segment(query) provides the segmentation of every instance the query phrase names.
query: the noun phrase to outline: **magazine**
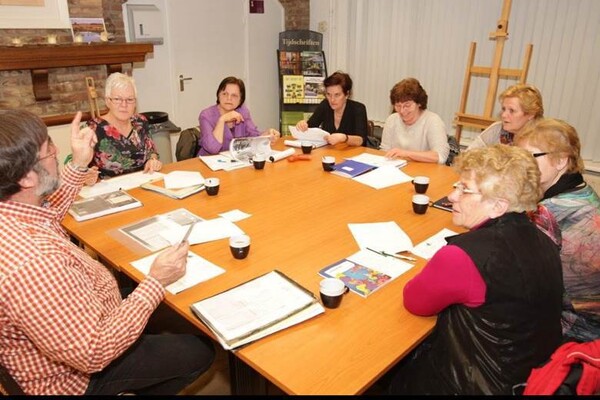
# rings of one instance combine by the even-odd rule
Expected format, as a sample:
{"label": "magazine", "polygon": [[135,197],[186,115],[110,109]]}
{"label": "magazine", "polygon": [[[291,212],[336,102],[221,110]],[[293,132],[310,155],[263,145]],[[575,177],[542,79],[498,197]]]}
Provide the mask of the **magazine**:
{"label": "magazine", "polygon": [[319,270],[319,276],[335,278],[341,279],[350,290],[363,297],[366,297],[378,290],[405,272],[412,268],[413,265],[409,263],[396,258],[392,255],[384,256],[385,252],[362,250],[350,256]]}

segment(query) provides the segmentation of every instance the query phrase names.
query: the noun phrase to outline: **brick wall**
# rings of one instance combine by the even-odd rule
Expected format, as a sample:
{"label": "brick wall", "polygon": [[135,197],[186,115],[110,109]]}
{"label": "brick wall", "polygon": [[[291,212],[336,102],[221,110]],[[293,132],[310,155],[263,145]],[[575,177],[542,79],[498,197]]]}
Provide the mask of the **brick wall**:
{"label": "brick wall", "polygon": [[[84,77],[89,76],[94,78],[99,98],[99,107],[103,109],[104,82],[106,78],[106,66],[102,66],[57,68],[49,70],[49,86],[52,100],[36,102],[33,94],[30,70],[6,71],[0,71],[0,108],[18,109],[26,109],[43,117],[67,114],[72,114],[78,110],[89,111],[89,107]],[[69,11],[70,17],[92,17],[103,16],[107,32],[115,34],[116,42],[125,42],[125,34],[122,13],[122,4],[128,0],[68,0]],[[24,45],[47,44],[47,35],[52,34],[57,35],[57,44],[63,44],[72,43],[72,35],[70,29],[0,29],[0,46],[10,46],[13,38],[19,37]],[[309,29],[310,7],[309,0],[279,0],[285,11],[285,29]],[[131,65],[125,64],[123,72],[130,73]]]}

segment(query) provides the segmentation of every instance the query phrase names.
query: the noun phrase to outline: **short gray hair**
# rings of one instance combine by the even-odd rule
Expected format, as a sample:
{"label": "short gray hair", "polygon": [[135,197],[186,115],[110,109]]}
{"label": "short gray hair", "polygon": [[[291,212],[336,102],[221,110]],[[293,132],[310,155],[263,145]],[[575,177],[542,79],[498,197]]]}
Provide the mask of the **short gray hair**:
{"label": "short gray hair", "polygon": [[106,98],[110,97],[111,93],[114,88],[122,88],[132,87],[134,92],[135,97],[137,98],[137,90],[135,84],[135,80],[131,77],[123,73],[115,72],[108,76],[105,85],[105,96]]}

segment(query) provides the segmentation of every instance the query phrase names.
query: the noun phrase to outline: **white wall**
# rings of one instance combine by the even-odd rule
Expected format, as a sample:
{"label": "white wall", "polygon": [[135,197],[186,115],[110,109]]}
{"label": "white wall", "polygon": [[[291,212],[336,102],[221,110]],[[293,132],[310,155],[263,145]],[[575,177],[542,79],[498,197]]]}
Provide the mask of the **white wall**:
{"label": "white wall", "polygon": [[[195,18],[192,27],[195,34],[185,39],[196,45],[200,37],[206,41],[206,50],[199,53],[199,62],[207,73],[202,75],[207,79],[194,81],[194,90],[201,90],[203,100],[193,107],[194,115],[184,121],[178,121],[176,117],[178,82],[176,75],[181,72],[174,70],[171,56],[174,47],[169,34],[169,8],[177,7],[177,0],[147,0],[129,0],[123,7],[123,14],[127,32],[126,5],[155,5],[160,11],[163,18],[164,39],[163,44],[155,44],[153,54],[149,54],[144,63],[135,63],[132,74],[135,79],[138,92],[138,112],[159,111],[168,112],[170,120],[183,129],[187,128],[190,120],[196,120],[198,113],[204,108],[214,103],[216,89],[220,80],[233,71],[245,80],[247,93],[247,105],[251,109],[254,121],[262,129],[279,126],[277,57],[278,35],[284,28],[284,18],[283,9],[278,0],[265,0],[265,14],[248,14],[248,0],[236,0],[244,10],[244,21],[215,18],[197,10],[206,10],[206,0],[195,2],[186,2],[187,12]],[[240,55],[237,64],[232,64],[231,71],[227,71],[219,62],[218,52],[227,51],[227,44],[233,41],[244,49],[244,54]],[[69,138],[69,126],[51,127],[50,132],[63,155],[70,153]],[[165,162],[175,158],[166,134],[161,133],[157,139],[158,150],[163,154],[163,149],[171,150],[171,157],[165,157]],[[231,2],[225,3],[211,0],[210,7],[221,7],[220,13],[226,13]],[[216,38],[210,33],[217,30],[227,35]],[[178,135],[171,134],[171,139],[176,142]],[[239,44],[239,37],[245,38],[243,43]],[[217,38],[219,43],[215,45]]]}
{"label": "white wall", "polygon": [[[489,38],[501,16],[503,0],[311,0],[311,27],[319,21],[328,21],[328,71],[343,69],[354,79],[354,99],[366,103],[369,119],[384,120],[390,112],[389,91],[393,84],[406,77],[413,76],[419,79],[429,94],[429,108],[440,115],[452,134],[454,116],[459,107],[470,42],[476,42],[475,65],[490,67],[497,43]],[[526,45],[532,42],[533,50],[527,82],[536,85],[542,92],[546,116],[564,119],[577,129],[583,143],[582,154],[589,168],[592,160],[600,163],[600,114],[597,109],[600,98],[600,51],[600,2],[596,0],[513,0],[501,66],[505,68],[521,69]],[[482,115],[489,79],[476,77],[471,80],[471,90],[468,97],[467,113]],[[504,79],[499,84],[497,94],[516,81]],[[500,105],[495,101],[493,114],[497,115]],[[463,129],[463,138],[478,133],[473,131],[467,135]],[[329,3],[335,12],[330,12],[324,3]]]}

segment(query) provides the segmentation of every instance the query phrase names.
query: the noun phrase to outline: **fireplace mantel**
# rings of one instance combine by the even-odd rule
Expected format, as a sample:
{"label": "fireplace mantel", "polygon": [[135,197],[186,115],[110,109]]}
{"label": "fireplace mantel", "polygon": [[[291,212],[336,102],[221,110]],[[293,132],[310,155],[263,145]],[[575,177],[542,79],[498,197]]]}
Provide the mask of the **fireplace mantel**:
{"label": "fireplace mantel", "polygon": [[33,70],[77,66],[104,65],[112,65],[136,62],[143,62],[147,53],[153,53],[153,45],[149,43],[92,43],[86,44],[44,45],[16,47],[8,46],[0,46],[0,70],[20,70],[29,69]]}
{"label": "fireplace mantel", "polygon": [[11,70],[31,70],[34,95],[37,101],[51,100],[48,82],[48,69],[55,68],[98,65],[106,65],[108,74],[122,70],[122,63],[144,62],[147,53],[153,53],[153,44],[149,43],[83,43],[81,44],[46,45],[36,45],[19,47],[7,46],[0,46],[0,71]]}

